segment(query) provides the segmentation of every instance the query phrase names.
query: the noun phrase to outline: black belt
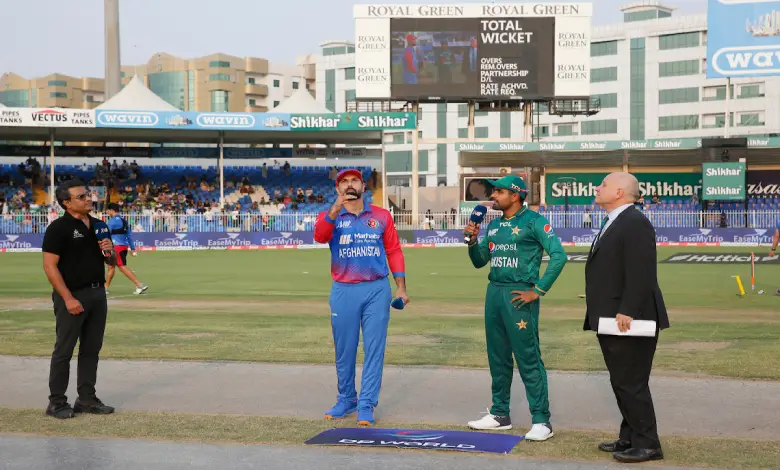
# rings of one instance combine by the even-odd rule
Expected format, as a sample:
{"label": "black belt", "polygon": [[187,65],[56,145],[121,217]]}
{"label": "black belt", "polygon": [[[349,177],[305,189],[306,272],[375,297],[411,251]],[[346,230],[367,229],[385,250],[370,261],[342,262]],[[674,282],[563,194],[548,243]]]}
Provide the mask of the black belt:
{"label": "black belt", "polygon": [[96,281],[89,284],[87,284],[79,287],[75,289],[72,289],[72,291],[77,291],[89,289],[93,289],[102,288],[104,287],[104,283],[100,281]]}

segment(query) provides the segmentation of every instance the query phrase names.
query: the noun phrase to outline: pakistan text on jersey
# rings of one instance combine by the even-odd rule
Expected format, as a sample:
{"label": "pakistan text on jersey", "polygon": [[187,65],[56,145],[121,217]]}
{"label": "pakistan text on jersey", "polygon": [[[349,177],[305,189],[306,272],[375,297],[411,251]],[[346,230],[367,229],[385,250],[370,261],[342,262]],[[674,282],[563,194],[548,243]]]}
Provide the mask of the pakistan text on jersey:
{"label": "pakistan text on jersey", "polygon": [[518,259],[511,257],[495,257],[491,259],[491,267],[498,268],[518,268]]}
{"label": "pakistan text on jersey", "polygon": [[345,258],[368,257],[381,257],[381,252],[378,246],[363,246],[359,247],[339,248],[339,258]]}

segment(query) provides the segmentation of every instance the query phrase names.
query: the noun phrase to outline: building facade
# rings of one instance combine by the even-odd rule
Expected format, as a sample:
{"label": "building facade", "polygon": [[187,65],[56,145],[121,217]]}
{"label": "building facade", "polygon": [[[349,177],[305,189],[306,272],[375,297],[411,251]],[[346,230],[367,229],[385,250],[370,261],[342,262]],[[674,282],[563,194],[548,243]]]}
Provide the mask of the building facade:
{"label": "building facade", "polygon": [[[539,105],[534,111],[533,138],[540,141],[629,140],[724,136],[726,120],[726,79],[706,79],[707,15],[675,17],[672,9],[655,2],[645,2],[623,7],[624,20],[621,24],[593,27],[591,41],[591,96],[599,99],[600,111],[591,117],[550,115],[546,105]],[[763,136],[780,133],[780,77],[735,78],[731,82],[729,106],[730,136]],[[355,96],[354,44],[350,42],[330,42],[322,45],[322,54],[316,57],[316,97],[334,111],[345,111]],[[420,144],[419,166],[421,186],[458,185],[458,157],[453,144]],[[427,104],[421,106],[421,134],[426,138],[468,138],[466,104]],[[523,113],[476,112],[475,139],[524,139]],[[386,134],[388,184],[410,185],[412,133]]]}
{"label": "building facade", "polygon": [[[134,75],[138,75],[152,91],[172,105],[184,111],[247,112],[263,112],[271,110],[300,88],[306,88],[313,81],[304,79],[305,72],[301,67],[270,64],[266,59],[248,57],[244,58],[221,54],[216,54],[187,60],[164,53],[157,53],[144,65],[121,67],[122,85],[126,85]],[[13,73],[5,73],[0,79],[0,103],[10,107],[61,107],[91,109],[96,107],[104,101],[104,78],[79,78],[56,74],[29,80]]]}

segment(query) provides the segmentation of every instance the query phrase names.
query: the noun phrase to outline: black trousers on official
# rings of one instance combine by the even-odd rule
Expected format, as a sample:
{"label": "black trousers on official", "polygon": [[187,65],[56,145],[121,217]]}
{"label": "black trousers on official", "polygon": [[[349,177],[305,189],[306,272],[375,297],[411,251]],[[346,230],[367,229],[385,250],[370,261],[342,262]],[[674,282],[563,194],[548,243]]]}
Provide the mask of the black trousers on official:
{"label": "black trousers on official", "polygon": [[63,403],[67,401],[66,393],[70,374],[70,364],[75,346],[79,342],[77,374],[77,389],[79,398],[84,402],[95,398],[99,353],[102,348],[107,316],[107,301],[104,286],[100,283],[97,288],[80,289],[71,293],[81,302],[85,311],[76,316],[69,313],[61,296],[55,291],[52,296],[56,321],[56,341],[51,360],[49,380],[50,395],[49,399],[51,403]]}
{"label": "black trousers on official", "polygon": [[607,335],[597,335],[610,376],[611,384],[623,419],[620,428],[619,439],[631,442],[632,448],[657,449],[661,448],[652,398],[650,393],[649,382],[653,359],[659,337],[634,337]]}

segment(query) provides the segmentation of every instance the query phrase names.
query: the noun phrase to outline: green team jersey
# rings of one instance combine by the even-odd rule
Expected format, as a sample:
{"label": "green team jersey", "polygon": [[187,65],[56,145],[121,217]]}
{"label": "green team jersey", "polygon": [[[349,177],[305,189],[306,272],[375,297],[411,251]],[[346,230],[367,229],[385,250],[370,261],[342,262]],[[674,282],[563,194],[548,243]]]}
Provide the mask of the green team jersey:
{"label": "green team jersey", "polygon": [[[525,208],[507,220],[503,217],[492,220],[487,227],[487,234],[478,242],[468,247],[469,256],[474,266],[478,269],[490,263],[489,280],[494,283],[511,284],[523,283],[533,285],[533,290],[540,295],[546,294],[560,274],[568,259],[559,239],[546,218],[534,211]],[[539,274],[544,250],[550,255],[550,260],[543,276],[539,279]]]}

